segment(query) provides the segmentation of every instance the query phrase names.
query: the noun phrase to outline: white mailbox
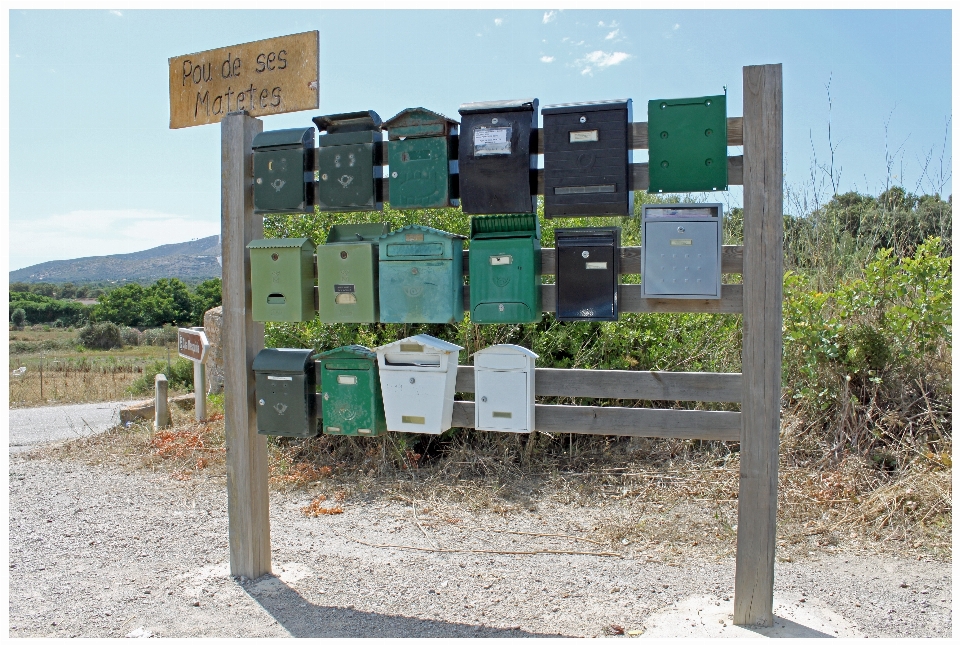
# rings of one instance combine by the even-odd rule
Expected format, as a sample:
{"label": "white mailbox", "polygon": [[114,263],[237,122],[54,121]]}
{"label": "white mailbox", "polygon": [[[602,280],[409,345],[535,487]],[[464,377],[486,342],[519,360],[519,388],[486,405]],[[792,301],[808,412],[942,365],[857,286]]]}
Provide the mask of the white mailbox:
{"label": "white mailbox", "polygon": [[459,353],[462,347],[427,335],[422,334],[401,340],[376,348],[387,429],[392,431],[440,434],[451,427]]}
{"label": "white mailbox", "polygon": [[489,347],[474,353],[475,400],[475,423],[478,430],[518,432],[529,432],[534,429],[535,399],[535,361],[538,355],[522,346],[503,344]]}
{"label": "white mailbox", "polygon": [[642,210],[641,296],[646,298],[689,299],[720,299],[721,293],[722,204],[646,204]]}

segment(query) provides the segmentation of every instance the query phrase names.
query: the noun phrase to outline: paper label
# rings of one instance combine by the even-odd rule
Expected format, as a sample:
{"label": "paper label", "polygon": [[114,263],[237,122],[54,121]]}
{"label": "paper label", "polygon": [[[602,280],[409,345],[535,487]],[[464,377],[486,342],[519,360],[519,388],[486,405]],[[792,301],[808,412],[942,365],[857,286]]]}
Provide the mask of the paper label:
{"label": "paper label", "polygon": [[569,134],[569,139],[570,143],[589,142],[598,142],[599,138],[599,134],[598,130],[590,130],[586,131],[571,131]]}
{"label": "paper label", "polygon": [[283,381],[292,381],[293,379],[292,377],[288,376],[278,376],[268,375],[266,380]]}
{"label": "paper label", "polygon": [[503,265],[507,265],[512,264],[512,256],[508,255],[501,255],[497,256],[490,256],[489,260],[490,264],[494,266]]}
{"label": "paper label", "polygon": [[474,156],[495,155],[507,155],[511,154],[511,145],[510,141],[512,132],[512,127],[507,127],[475,128],[473,132]]}

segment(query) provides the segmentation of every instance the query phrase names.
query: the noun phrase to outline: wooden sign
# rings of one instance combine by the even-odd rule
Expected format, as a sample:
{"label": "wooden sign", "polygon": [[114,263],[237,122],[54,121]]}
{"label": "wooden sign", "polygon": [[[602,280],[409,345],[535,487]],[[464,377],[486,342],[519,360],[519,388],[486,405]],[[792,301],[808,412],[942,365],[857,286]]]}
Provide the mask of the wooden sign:
{"label": "wooden sign", "polygon": [[244,110],[255,117],[319,108],[318,73],[318,30],[169,58],[170,107],[170,128],[174,129],[219,122],[222,117],[229,112]]}
{"label": "wooden sign", "polygon": [[202,327],[196,328],[178,328],[178,352],[179,356],[192,360],[196,363],[200,363],[205,359],[209,345]]}

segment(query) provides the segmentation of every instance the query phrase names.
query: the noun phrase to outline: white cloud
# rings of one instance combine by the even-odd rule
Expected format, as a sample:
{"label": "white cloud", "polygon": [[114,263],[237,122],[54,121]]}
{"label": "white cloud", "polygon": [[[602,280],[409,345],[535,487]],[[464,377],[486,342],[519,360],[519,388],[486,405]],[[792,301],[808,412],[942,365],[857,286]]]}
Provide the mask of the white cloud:
{"label": "white cloud", "polygon": [[681,24],[677,23],[675,25],[674,23],[673,30],[675,31],[680,29],[680,25]]}
{"label": "white cloud", "polygon": [[121,17],[123,15],[121,11],[115,10],[110,10],[109,13],[116,16]]}
{"label": "white cloud", "polygon": [[581,68],[581,74],[592,74],[594,68],[601,69],[617,65],[632,57],[630,54],[623,52],[613,52],[609,53],[599,50],[597,50],[589,53],[584,57],[575,61],[575,65]]}
{"label": "white cloud", "polygon": [[611,40],[615,38],[619,33],[619,29],[614,29],[616,30],[609,32],[605,38],[607,40]]}
{"label": "white cloud", "polygon": [[556,20],[557,15],[556,11],[551,10],[544,13],[542,23],[547,24]]}
{"label": "white cloud", "polygon": [[127,210],[78,211],[27,220],[10,219],[10,270],[48,261],[137,252],[165,244],[177,243],[218,234],[220,230],[219,217],[201,220],[181,215],[148,210],[131,209]]}
{"label": "white cloud", "polygon": [[495,18],[497,19],[494,19],[494,22],[497,27],[501,26],[503,23],[503,19],[499,18]]}
{"label": "white cloud", "polygon": [[543,55],[545,56],[541,56],[540,61],[544,63],[550,63],[554,61],[556,57],[550,56]]}

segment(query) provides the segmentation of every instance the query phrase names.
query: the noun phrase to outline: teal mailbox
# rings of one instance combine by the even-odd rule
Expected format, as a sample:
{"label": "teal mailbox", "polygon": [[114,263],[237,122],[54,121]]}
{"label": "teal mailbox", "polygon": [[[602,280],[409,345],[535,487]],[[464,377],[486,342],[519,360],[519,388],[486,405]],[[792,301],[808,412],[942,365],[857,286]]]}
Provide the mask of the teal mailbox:
{"label": "teal mailbox", "polygon": [[379,237],[379,275],[380,321],[395,323],[450,323],[462,320],[464,311],[463,291],[462,241],[466,237],[419,225],[410,225]]}
{"label": "teal mailbox", "polygon": [[471,238],[469,258],[471,321],[475,323],[522,323],[537,322],[542,318],[540,226],[536,213],[526,214],[475,216],[471,218]]}

